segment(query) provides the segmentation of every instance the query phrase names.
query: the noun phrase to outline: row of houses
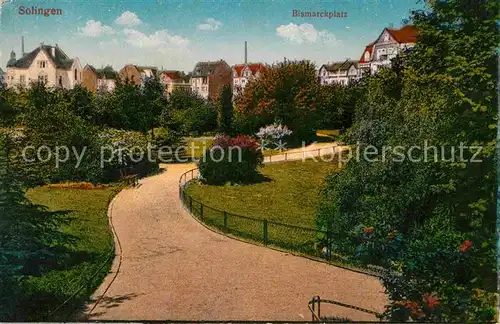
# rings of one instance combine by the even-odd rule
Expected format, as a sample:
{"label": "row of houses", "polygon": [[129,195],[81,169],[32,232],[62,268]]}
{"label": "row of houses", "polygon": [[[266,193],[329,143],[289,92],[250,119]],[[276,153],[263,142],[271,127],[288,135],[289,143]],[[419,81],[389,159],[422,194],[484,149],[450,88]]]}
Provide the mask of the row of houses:
{"label": "row of houses", "polygon": [[[0,76],[8,87],[17,85],[28,86],[30,82],[35,81],[42,82],[49,86],[56,86],[71,89],[78,83],[92,91],[113,91],[118,78],[140,85],[148,77],[157,76],[165,86],[166,92],[170,93],[178,88],[190,88],[204,98],[215,99],[223,85],[228,85],[232,87],[234,94],[241,92],[252,79],[257,78],[268,70],[268,65],[261,63],[247,63],[247,45],[245,41],[245,63],[230,66],[223,60],[203,62],[198,62],[191,73],[187,75],[180,71],[170,70],[159,70],[155,67],[134,65],[130,64],[126,65],[117,73],[110,67],[98,69],[90,65],[82,67],[78,58],[69,58],[57,44],[54,46],[41,44],[29,53],[24,53],[24,40],[23,38],[21,58],[17,59],[16,53],[12,50],[6,73],[0,72]],[[348,84],[354,80],[358,80],[366,73],[376,73],[381,67],[390,66],[392,59],[397,56],[400,52],[412,47],[415,43],[418,35],[417,29],[412,26],[404,26],[399,29],[385,28],[376,40],[367,45],[359,60],[346,60],[324,64],[318,69],[318,80],[322,85],[335,84]]]}
{"label": "row of houses", "polygon": [[359,60],[352,60],[348,59],[341,61],[325,64],[320,67],[318,71],[318,78],[320,83],[324,85],[336,83],[345,85],[355,80],[359,79],[366,73],[375,73],[382,67],[387,67],[391,65],[391,60],[400,53],[414,46],[418,36],[418,30],[412,26],[406,25],[399,29],[389,28],[385,28],[378,37],[378,38],[366,46]]}

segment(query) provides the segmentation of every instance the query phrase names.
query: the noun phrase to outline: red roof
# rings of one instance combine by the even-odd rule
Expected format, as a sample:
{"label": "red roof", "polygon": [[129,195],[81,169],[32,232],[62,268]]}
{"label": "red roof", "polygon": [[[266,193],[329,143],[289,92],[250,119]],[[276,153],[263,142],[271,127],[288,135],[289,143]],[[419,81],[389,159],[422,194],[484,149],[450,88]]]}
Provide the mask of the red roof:
{"label": "red roof", "polygon": [[[373,47],[373,43],[369,43],[371,44],[367,45],[359,61],[360,64],[364,63],[368,63],[370,61],[372,53]],[[365,54],[367,51],[370,55],[370,58],[367,60],[365,60]]]}
{"label": "red roof", "polygon": [[236,71],[237,75],[237,77],[241,77],[242,75],[242,71],[247,67],[251,70],[252,74],[253,75],[254,75],[258,72],[263,72],[267,70],[267,67],[262,63],[251,63],[249,64],[242,64],[234,65],[233,67],[233,71]]}
{"label": "red roof", "polygon": [[163,74],[167,76],[171,79],[173,80],[181,78],[181,76],[179,72],[177,71],[173,71],[169,72],[163,72]]}
{"label": "red roof", "polygon": [[387,28],[387,30],[395,40],[399,43],[414,43],[417,41],[418,33],[418,29],[413,26],[407,25],[399,29],[393,29]]}

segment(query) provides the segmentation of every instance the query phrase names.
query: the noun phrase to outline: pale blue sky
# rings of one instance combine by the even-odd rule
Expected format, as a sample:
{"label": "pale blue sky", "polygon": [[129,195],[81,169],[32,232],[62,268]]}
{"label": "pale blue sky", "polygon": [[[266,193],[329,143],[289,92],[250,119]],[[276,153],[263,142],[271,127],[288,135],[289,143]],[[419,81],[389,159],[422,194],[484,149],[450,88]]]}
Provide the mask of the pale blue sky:
{"label": "pale blue sky", "polygon": [[[2,6],[0,17],[0,67],[4,69],[12,48],[19,55],[21,48],[21,35],[25,36],[25,47],[28,52],[43,42],[51,45],[56,43],[71,57],[78,57],[82,64],[89,63],[99,67],[110,63],[117,70],[127,63],[142,65],[153,65],[167,69],[192,70],[196,61],[224,59],[231,65],[244,62],[244,40],[248,41],[248,61],[270,63],[284,59],[310,59],[318,65],[328,62],[348,58],[359,59],[366,44],[375,39],[383,28],[392,24],[398,28],[411,10],[423,8],[423,2],[416,0],[364,0],[296,1],[292,0],[270,1],[257,0],[248,1],[130,0],[72,0],[11,0]],[[305,11],[347,11],[347,18],[309,18],[291,17],[294,9]],[[20,7],[57,8],[62,10],[62,16],[19,15]]]}

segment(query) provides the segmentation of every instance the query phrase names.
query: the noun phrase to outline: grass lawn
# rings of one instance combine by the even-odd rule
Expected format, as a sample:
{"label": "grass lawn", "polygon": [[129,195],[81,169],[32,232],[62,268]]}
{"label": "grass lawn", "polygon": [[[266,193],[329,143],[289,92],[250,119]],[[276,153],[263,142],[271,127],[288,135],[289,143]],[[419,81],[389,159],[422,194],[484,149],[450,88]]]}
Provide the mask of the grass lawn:
{"label": "grass lawn", "polygon": [[[87,190],[81,189],[55,189],[44,186],[29,190],[27,194],[28,198],[35,203],[47,206],[52,211],[67,211],[67,224],[61,225],[62,231],[76,237],[76,243],[67,247],[67,251],[61,253],[58,267],[45,273],[40,277],[34,277],[29,280],[30,288],[32,295],[29,299],[36,300],[29,311],[34,320],[63,320],[71,318],[98,286],[109,270],[113,259],[108,259],[113,247],[113,237],[108,225],[107,210],[109,202],[118,191],[118,187],[113,186],[102,189]],[[74,293],[98,270],[97,275],[92,282],[79,292],[73,300],[54,314],[51,318],[47,318],[50,312]]]}
{"label": "grass lawn", "polygon": [[322,188],[326,174],[339,169],[336,162],[315,162],[311,160],[304,161],[297,161],[264,165],[261,169],[262,174],[267,177],[270,181],[244,186],[215,186],[193,183],[187,187],[186,194],[193,197],[196,201],[200,201],[209,206],[235,214],[287,224],[314,228],[316,211],[320,196],[319,190]]}
{"label": "grass lawn", "polygon": [[[316,209],[320,200],[320,190],[323,186],[326,175],[339,169],[337,162],[315,162],[311,160],[304,161],[296,161],[263,165],[261,171],[268,180],[264,182],[245,186],[211,186],[195,182],[186,187],[185,195],[192,198],[192,213],[207,224],[244,238],[273,245],[311,255],[321,256],[321,247],[317,244],[325,235],[316,231],[315,221]],[[268,220],[266,236],[264,233],[264,220]],[[224,224],[224,210],[226,214],[226,221]]]}

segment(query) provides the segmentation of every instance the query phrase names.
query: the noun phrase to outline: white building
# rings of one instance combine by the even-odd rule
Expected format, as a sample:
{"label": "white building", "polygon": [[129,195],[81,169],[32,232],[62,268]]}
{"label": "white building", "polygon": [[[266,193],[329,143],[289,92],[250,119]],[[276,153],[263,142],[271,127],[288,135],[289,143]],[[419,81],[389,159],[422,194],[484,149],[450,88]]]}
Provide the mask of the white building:
{"label": "white building", "polygon": [[72,89],[76,84],[80,84],[82,79],[82,68],[78,58],[70,59],[57,44],[54,46],[46,45],[42,44],[29,53],[23,54],[21,58],[17,59],[14,51],[11,52],[11,57],[7,64],[6,82],[8,87],[17,86],[29,86],[31,82],[41,82],[48,86],[62,87],[68,89]]}
{"label": "white building", "polygon": [[231,86],[232,71],[229,65],[223,60],[218,61],[198,62],[193,70],[190,80],[190,83],[192,91],[200,95],[202,98],[214,100],[218,97],[220,89],[225,85]]}
{"label": "white building", "polygon": [[243,92],[244,88],[245,88],[249,81],[260,77],[267,69],[266,65],[262,63],[250,63],[246,64],[242,64],[234,65],[232,68],[233,91],[233,95],[237,95],[239,93]]}
{"label": "white building", "polygon": [[358,62],[351,60],[346,60],[322,65],[318,72],[318,78],[321,85],[338,84],[347,85],[353,81],[359,79],[361,76],[361,72],[358,67]]}
{"label": "white building", "polygon": [[367,45],[359,61],[359,68],[365,71],[369,71],[372,73],[376,73],[378,69],[385,66],[386,67],[391,65],[391,60],[397,56],[402,51],[415,45],[418,35],[418,30],[412,26],[406,25],[399,29],[385,28],[375,41]]}

